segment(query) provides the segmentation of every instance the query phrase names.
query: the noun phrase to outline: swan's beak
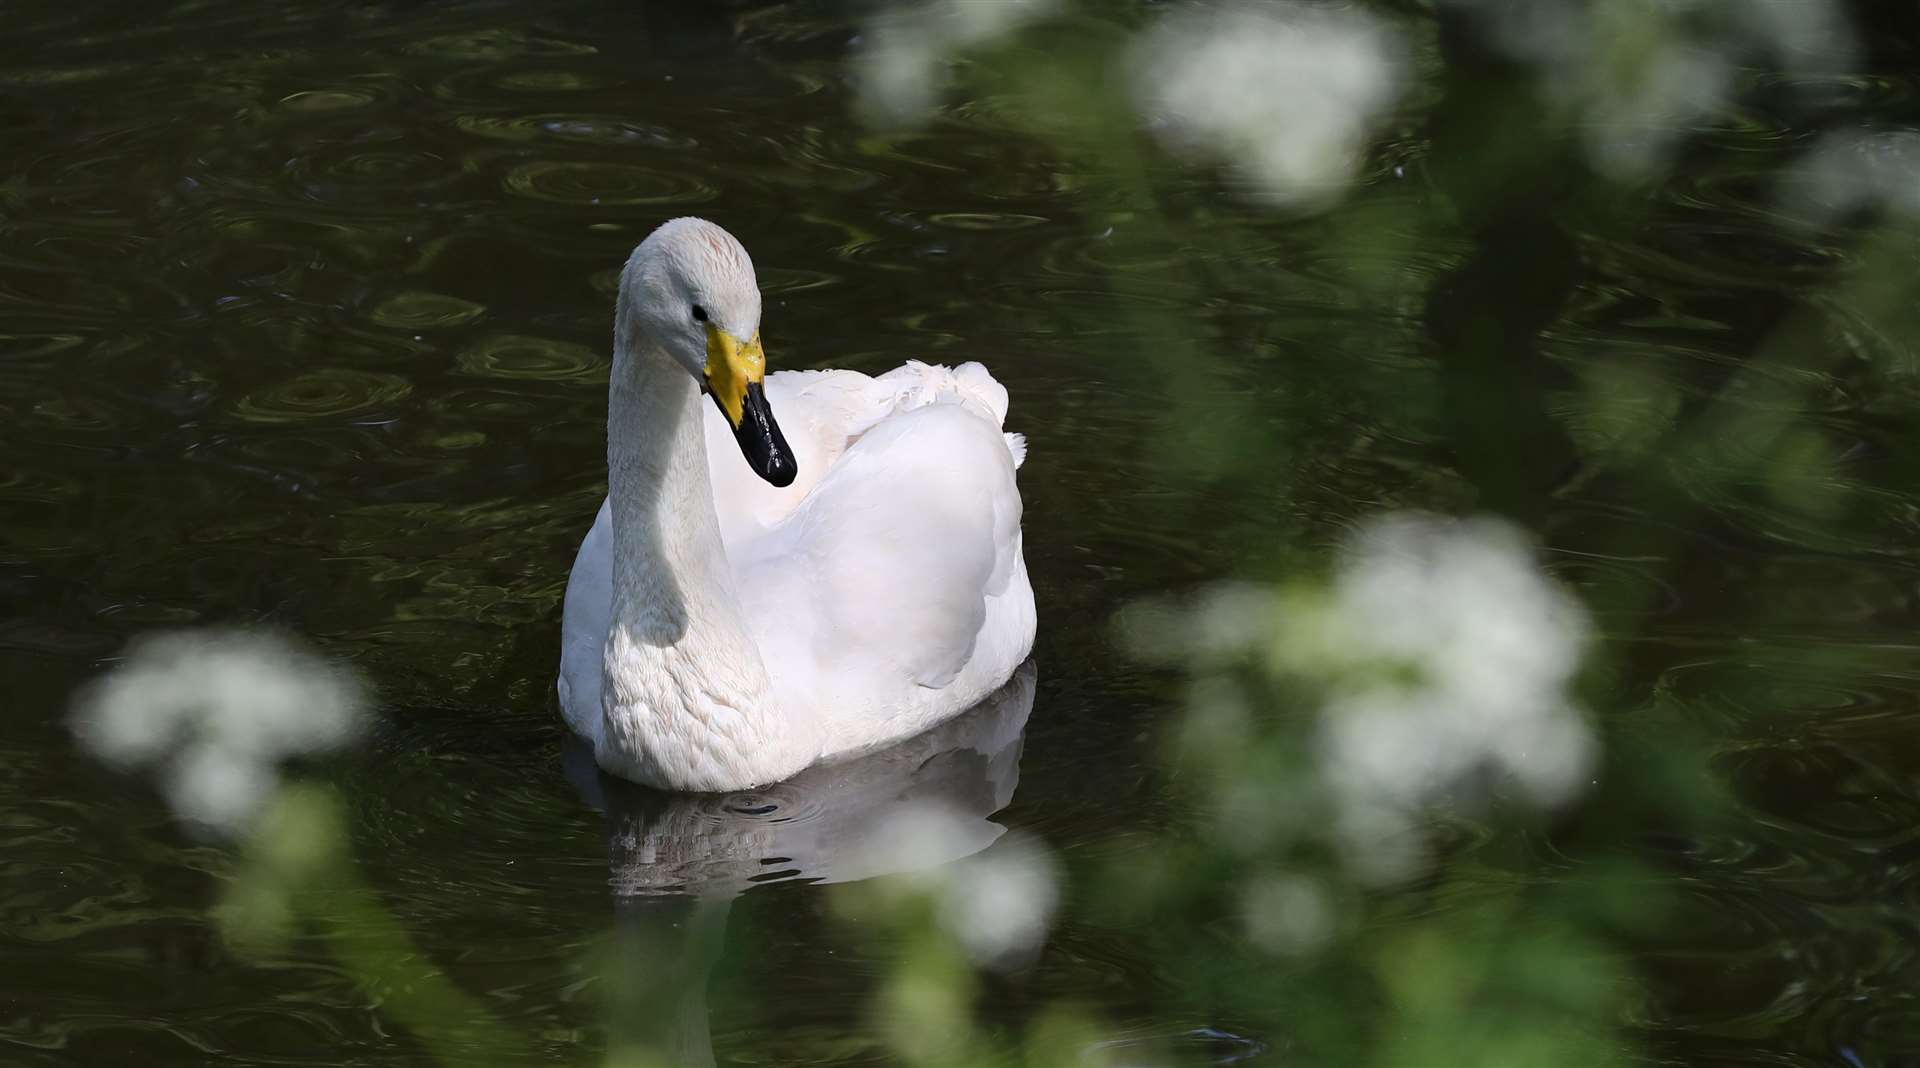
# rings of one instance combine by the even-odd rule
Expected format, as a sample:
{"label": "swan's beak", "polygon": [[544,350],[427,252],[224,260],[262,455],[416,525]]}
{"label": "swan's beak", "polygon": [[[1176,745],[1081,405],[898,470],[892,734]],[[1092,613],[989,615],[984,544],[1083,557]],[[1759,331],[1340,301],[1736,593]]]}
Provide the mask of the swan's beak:
{"label": "swan's beak", "polygon": [[797,474],[796,462],[770,410],[764,392],[765,356],[758,333],[744,343],[714,324],[708,322],[705,387],[729,423],[746,460],[758,475],[776,487],[790,486]]}

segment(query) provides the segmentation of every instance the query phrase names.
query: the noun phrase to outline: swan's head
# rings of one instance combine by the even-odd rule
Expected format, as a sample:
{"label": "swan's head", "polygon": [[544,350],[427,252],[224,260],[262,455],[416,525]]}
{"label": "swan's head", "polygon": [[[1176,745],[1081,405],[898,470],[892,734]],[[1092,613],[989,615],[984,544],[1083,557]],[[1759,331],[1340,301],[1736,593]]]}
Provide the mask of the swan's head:
{"label": "swan's head", "polygon": [[757,474],[775,486],[789,486],[797,474],[795,459],[773,417],[764,393],[765,357],[759,334],[761,300],[751,262],[742,245],[721,227],[699,218],[678,218],[661,225],[636,248],[622,275],[620,329],[629,332],[622,340],[644,353],[649,347],[665,354],[701,384],[729,423],[745,458]]}

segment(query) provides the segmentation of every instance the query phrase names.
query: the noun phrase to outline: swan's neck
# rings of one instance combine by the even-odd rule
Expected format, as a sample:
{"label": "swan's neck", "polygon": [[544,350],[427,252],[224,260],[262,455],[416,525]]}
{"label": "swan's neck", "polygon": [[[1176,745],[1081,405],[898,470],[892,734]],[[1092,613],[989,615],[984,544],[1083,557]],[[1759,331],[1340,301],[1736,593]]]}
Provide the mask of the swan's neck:
{"label": "swan's neck", "polygon": [[792,734],[772,706],[764,663],[743,618],[735,578],[722,541],[713,501],[697,385],[672,359],[635,338],[632,350],[616,352],[610,391],[609,480],[613,541],[612,613],[605,651],[602,734],[595,754],[602,765],[625,777],[664,788],[714,790],[767,782],[790,773]]}
{"label": "swan's neck", "polygon": [[660,355],[627,360],[626,374],[616,375],[610,390],[609,445],[609,488],[615,545],[613,617],[654,646],[679,646],[697,630],[703,637],[736,637],[752,655],[753,671],[761,671],[758,656],[741,623],[738,598],[714,508],[699,407],[700,396],[691,377]]}

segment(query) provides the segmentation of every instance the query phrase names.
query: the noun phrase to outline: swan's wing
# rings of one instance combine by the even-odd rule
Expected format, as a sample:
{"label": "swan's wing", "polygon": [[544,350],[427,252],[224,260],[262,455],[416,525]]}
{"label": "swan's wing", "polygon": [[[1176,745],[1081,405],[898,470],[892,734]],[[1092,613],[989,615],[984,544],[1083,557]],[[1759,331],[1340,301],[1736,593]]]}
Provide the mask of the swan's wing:
{"label": "swan's wing", "polygon": [[861,433],[785,527],[766,538],[765,565],[806,574],[809,604],[772,607],[810,612],[812,663],[819,667],[857,657],[856,669],[874,670],[923,687],[943,688],[968,664],[986,617],[988,597],[1006,590],[1018,567],[1021,502],[1015,482],[1013,455],[996,419],[971,404],[939,402],[892,414]]}
{"label": "swan's wing", "polygon": [[[731,544],[759,535],[791,516],[844,453],[869,430],[891,416],[935,404],[955,403],[1001,425],[1008,408],[1008,393],[979,362],[953,368],[914,361],[876,377],[846,370],[777,372],[767,377],[765,384],[769,407],[794,453],[799,474],[789,487],[773,487],[755,474],[741,455],[730,428],[713,404],[704,405],[704,430],[715,502],[724,540]],[[1025,456],[1024,437],[1005,435],[1017,466]]]}
{"label": "swan's wing", "polygon": [[870,388],[874,379],[854,371],[788,371],[767,376],[765,386],[769,407],[794,453],[798,471],[793,484],[783,488],[770,485],[751,470],[723,416],[713,404],[703,404],[704,432],[715,505],[724,541],[731,544],[759,533],[787,518],[821,480],[846,447],[854,427],[872,422]]}
{"label": "swan's wing", "polygon": [[572,731],[591,741],[598,742],[602,715],[600,702],[606,633],[610,623],[612,591],[612,540],[610,505],[604,501],[583,543],[572,569],[563,604],[561,665],[557,685],[562,712]]}

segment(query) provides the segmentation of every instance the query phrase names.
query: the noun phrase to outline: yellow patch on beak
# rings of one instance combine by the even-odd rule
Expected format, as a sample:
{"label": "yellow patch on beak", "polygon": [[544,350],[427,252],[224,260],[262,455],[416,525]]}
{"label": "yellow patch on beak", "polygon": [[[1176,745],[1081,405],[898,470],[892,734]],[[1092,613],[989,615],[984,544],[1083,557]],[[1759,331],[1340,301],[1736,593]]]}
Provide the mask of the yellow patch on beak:
{"label": "yellow patch on beak", "polygon": [[765,357],[758,331],[750,340],[743,343],[710,321],[706,326],[707,342],[707,359],[705,373],[708,389],[712,392],[733,427],[737,429],[741,424],[748,385],[762,383],[765,372]]}

